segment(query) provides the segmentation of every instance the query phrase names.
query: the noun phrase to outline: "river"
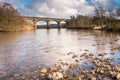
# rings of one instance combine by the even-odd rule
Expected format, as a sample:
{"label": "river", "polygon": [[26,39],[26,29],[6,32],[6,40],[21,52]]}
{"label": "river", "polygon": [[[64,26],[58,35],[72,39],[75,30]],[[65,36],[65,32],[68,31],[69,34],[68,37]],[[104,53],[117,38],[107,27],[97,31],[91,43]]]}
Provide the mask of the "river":
{"label": "river", "polygon": [[[50,30],[44,29],[39,29],[35,31],[11,32],[0,32],[0,71],[2,71],[6,72],[10,74],[11,73],[21,72],[34,69],[35,67],[40,66],[44,67],[49,66],[55,64],[60,60],[63,60],[69,63],[71,58],[65,55],[69,52],[73,52],[77,54],[80,54],[86,51],[90,51],[88,52],[91,53],[95,54],[100,52],[104,52],[108,53],[110,52],[110,48],[114,46],[119,48],[120,44],[120,34],[118,33],[107,32],[94,30],[82,30],[56,29],[48,29]],[[111,57],[120,58],[120,51],[118,50],[115,52],[118,53],[114,56],[105,56],[109,58]],[[103,44],[104,42],[104,45],[94,46],[92,45],[97,44]],[[117,63],[117,62],[118,61],[114,62]]]}

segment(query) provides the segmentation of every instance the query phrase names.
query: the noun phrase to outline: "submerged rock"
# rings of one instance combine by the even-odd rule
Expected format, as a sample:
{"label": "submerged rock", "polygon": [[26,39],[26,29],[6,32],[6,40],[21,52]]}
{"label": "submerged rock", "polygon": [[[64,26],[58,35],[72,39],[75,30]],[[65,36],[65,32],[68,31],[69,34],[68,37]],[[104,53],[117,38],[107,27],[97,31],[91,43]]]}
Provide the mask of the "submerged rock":
{"label": "submerged rock", "polygon": [[6,76],[8,74],[6,72],[2,71],[0,71],[0,78]]}

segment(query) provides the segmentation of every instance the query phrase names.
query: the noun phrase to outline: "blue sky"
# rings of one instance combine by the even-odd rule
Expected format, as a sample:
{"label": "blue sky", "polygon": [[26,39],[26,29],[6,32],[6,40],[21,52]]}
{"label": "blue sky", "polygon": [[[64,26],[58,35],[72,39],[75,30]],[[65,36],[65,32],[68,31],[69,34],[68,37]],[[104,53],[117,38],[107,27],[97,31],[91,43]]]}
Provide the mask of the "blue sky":
{"label": "blue sky", "polygon": [[21,1],[17,3],[13,3],[13,7],[14,6],[18,8],[20,8],[24,5],[30,4],[32,1],[33,0],[21,0]]}
{"label": "blue sky", "polygon": [[[16,6],[19,8],[21,8],[21,6],[29,4],[34,0],[21,0],[20,3],[16,4],[17,3],[12,4]],[[119,4],[120,4],[120,0],[112,0],[114,1]],[[86,2],[90,3],[92,0],[86,0]]]}
{"label": "blue sky", "polygon": [[119,6],[120,6],[120,0],[61,0],[63,1],[59,0],[0,0],[0,2],[4,2],[5,1],[12,4],[14,7],[18,9],[21,14],[21,15],[30,16],[36,16],[51,17],[59,17],[68,18],[69,16],[78,14],[85,15],[89,15],[94,14],[95,7],[97,7],[101,6],[106,10],[110,10],[115,8]]}
{"label": "blue sky", "polygon": [[115,2],[120,3],[120,0],[114,0]]}
{"label": "blue sky", "polygon": [[[18,6],[18,7],[22,5],[28,4],[32,2],[32,0],[21,0],[21,1]],[[117,3],[120,3],[120,0],[113,0]],[[86,0],[87,2],[91,2],[93,0]]]}

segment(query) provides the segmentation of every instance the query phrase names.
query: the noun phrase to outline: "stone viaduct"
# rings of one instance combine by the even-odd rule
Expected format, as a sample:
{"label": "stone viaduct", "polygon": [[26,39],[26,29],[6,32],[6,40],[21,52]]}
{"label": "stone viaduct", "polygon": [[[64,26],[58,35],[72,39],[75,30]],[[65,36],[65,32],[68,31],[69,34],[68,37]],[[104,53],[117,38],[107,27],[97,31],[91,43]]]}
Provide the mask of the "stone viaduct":
{"label": "stone viaduct", "polygon": [[29,20],[33,22],[33,25],[34,29],[37,29],[37,22],[40,21],[45,21],[47,24],[47,29],[50,29],[50,23],[48,22],[53,21],[57,22],[58,27],[60,30],[61,26],[61,22],[63,21],[67,23],[68,23],[68,20],[70,19],[57,18],[52,18],[38,17],[32,17],[24,16],[20,16],[25,20]]}

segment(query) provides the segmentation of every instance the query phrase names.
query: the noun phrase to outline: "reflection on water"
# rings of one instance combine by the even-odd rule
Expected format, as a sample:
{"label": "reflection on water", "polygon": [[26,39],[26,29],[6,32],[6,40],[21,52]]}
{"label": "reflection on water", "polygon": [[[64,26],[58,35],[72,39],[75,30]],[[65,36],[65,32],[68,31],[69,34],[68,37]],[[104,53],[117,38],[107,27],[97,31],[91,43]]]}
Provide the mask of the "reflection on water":
{"label": "reflection on water", "polygon": [[[69,61],[69,57],[65,56],[68,52],[75,52],[76,54],[80,54],[84,52],[84,50],[89,50],[90,53],[95,53],[106,52],[106,53],[110,52],[110,48],[114,46],[119,47],[120,45],[120,34],[118,33],[110,33],[99,31],[78,30],[72,30],[60,29],[62,30],[54,29],[47,30],[45,29],[39,29],[41,30],[22,32],[0,32],[0,70],[4,70],[10,72],[15,70],[18,71],[22,71],[22,69],[26,70],[30,68],[33,68],[37,66],[47,66],[52,65],[58,62],[59,59],[70,62]],[[115,55],[116,57],[120,57],[119,52],[120,54],[120,51],[115,51],[119,54]],[[97,44],[98,46],[93,46],[93,44]],[[114,41],[117,39],[119,39],[118,41]],[[104,45],[99,45],[100,44],[106,44]],[[108,56],[106,57],[110,57],[112,56]]]}

